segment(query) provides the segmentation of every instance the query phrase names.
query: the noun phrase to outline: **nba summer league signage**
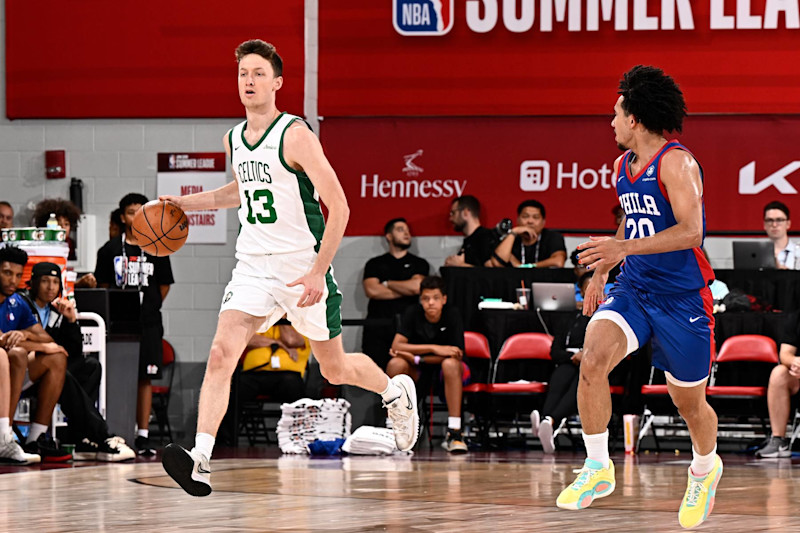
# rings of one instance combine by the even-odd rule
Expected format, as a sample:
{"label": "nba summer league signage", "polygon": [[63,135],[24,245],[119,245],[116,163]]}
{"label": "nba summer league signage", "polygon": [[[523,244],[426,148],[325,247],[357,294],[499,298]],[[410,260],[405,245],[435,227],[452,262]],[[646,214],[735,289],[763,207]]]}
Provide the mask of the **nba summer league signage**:
{"label": "nba summer league signage", "polygon": [[346,10],[332,2],[320,2],[319,75],[319,115],[324,116],[521,116],[611,115],[619,77],[636,63],[661,66],[678,81],[686,95],[690,113],[800,114],[799,76],[786,66],[800,63],[800,0],[396,0],[377,3],[373,0],[349,0]]}
{"label": "nba summer league signage", "polygon": [[[157,195],[175,195],[179,196],[212,190],[226,184],[226,154],[222,152],[216,153],[158,153]],[[206,243],[221,244],[226,243],[227,218],[224,210],[210,210],[186,213],[190,226],[189,236],[186,242],[190,244]]]}
{"label": "nba summer league signage", "polygon": [[[454,234],[447,217],[452,199],[464,194],[476,195],[482,203],[482,223],[492,227],[502,218],[516,219],[516,207],[522,199],[536,198],[547,207],[547,226],[571,230],[613,229],[615,221],[610,209],[617,204],[612,162],[620,155],[607,117],[505,117],[451,118],[328,118],[321,124],[323,145],[346,192],[353,215],[347,227],[348,235],[378,235],[387,219],[402,216],[407,218],[415,235],[443,235]],[[709,232],[763,231],[761,208],[774,199],[793,207],[800,197],[800,157],[796,141],[800,118],[760,116],[691,116],[685,121],[684,134],[678,137],[697,157],[703,168],[707,226]],[[642,180],[654,179],[655,166],[646,168]],[[645,203],[631,205],[631,210],[652,208]]]}

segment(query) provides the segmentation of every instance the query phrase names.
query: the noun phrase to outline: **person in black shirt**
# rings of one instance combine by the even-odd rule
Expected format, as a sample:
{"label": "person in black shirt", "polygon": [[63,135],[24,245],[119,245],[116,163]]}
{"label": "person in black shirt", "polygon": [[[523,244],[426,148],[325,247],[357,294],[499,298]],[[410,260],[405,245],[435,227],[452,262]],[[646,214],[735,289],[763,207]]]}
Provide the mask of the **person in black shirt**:
{"label": "person in black shirt", "polygon": [[457,254],[447,257],[443,266],[491,266],[491,260],[492,254],[497,244],[495,233],[490,229],[481,226],[480,217],[480,203],[474,196],[466,195],[455,199],[451,205],[449,219],[456,231],[462,232],[465,236],[462,246]]}
{"label": "person in black shirt", "polygon": [[[531,413],[532,428],[534,433],[538,435],[545,453],[553,453],[555,449],[553,433],[555,425],[560,423],[564,418],[578,413],[577,390],[580,372],[579,367],[583,354],[583,347],[585,332],[591,317],[583,315],[581,311],[576,311],[576,315],[564,330],[556,333],[551,346],[551,359],[557,365],[550,376],[548,392],[543,405],[541,415],[537,409]],[[589,272],[580,277],[579,284],[582,296],[594,272]]]}
{"label": "person in black shirt", "polygon": [[102,370],[99,362],[96,358],[84,356],[82,337],[74,300],[62,297],[61,271],[58,265],[47,261],[33,265],[27,302],[47,333],[52,337],[54,342],[67,352],[67,368],[60,396],[58,400],[68,421],[68,434],[64,441],[77,444],[73,454],[74,460],[93,460],[113,462],[134,459],[136,454],[127,446],[122,438],[111,434],[105,420],[95,406],[97,400]]}
{"label": "person in black shirt", "polygon": [[369,260],[364,269],[363,283],[364,291],[369,299],[367,319],[383,319],[392,321],[384,325],[368,325],[364,327],[362,346],[362,351],[371,357],[381,368],[385,368],[390,358],[389,353],[396,329],[397,317],[409,307],[417,303],[422,279],[429,274],[430,267],[427,261],[408,252],[411,242],[411,233],[405,218],[395,218],[386,223],[383,231],[389,247],[389,252]]}
{"label": "person in black shirt", "polygon": [[464,330],[461,317],[457,310],[446,306],[447,298],[444,281],[439,276],[428,276],[420,284],[419,304],[408,308],[403,315],[398,331],[395,335],[390,353],[392,357],[387,367],[387,375],[408,374],[416,382],[421,393],[425,393],[441,373],[444,381],[444,389],[448,411],[448,431],[443,447],[452,453],[467,453],[467,447],[461,434],[461,415],[463,378],[465,365],[462,360],[464,352]]}
{"label": "person in black shirt", "polygon": [[797,351],[800,346],[800,312],[787,320],[787,326],[780,345],[779,358],[779,364],[773,370],[770,376],[767,393],[771,430],[771,437],[764,446],[756,452],[756,456],[763,458],[791,457],[792,453],[790,441],[786,436],[786,431],[791,411],[791,397],[797,394],[800,389],[800,356]]}
{"label": "person in black shirt", "polygon": [[[539,202],[535,200],[525,200],[517,208],[517,226],[511,229],[508,235],[496,246],[491,259],[491,267],[530,265],[539,268],[554,267],[563,268],[567,257],[564,239],[560,233],[545,228],[545,207]],[[513,234],[513,239],[509,238]]]}
{"label": "person in black shirt", "polygon": [[137,421],[138,431],[135,444],[139,455],[155,455],[155,450],[149,440],[149,420],[152,403],[152,380],[161,378],[163,326],[161,311],[162,303],[174,281],[169,258],[152,256],[144,252],[136,245],[131,232],[131,224],[138,209],[148,201],[147,197],[131,192],[120,200],[121,220],[126,229],[121,236],[110,240],[98,250],[95,274],[98,286],[106,288],[112,287],[139,291],[141,295],[141,315],[142,330],[140,342],[138,396],[137,403]]}

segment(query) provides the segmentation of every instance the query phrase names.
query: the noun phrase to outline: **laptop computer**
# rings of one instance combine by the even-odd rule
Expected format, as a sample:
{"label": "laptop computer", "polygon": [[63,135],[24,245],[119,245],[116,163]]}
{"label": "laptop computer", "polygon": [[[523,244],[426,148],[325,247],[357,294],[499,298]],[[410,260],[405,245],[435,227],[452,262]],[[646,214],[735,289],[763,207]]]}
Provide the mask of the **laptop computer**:
{"label": "laptop computer", "polygon": [[577,310],[575,296],[575,284],[567,283],[534,282],[532,286],[533,309],[539,309],[545,311],[572,311]]}
{"label": "laptop computer", "polygon": [[733,241],[733,261],[734,269],[747,269],[751,270],[774,269],[776,268],[773,243],[769,241]]}

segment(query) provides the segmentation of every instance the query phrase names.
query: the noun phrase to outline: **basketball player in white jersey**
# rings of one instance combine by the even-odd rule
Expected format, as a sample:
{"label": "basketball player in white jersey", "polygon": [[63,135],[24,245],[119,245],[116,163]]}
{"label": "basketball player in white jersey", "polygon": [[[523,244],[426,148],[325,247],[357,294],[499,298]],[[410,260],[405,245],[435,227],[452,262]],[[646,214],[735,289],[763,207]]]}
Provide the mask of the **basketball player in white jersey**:
{"label": "basketball player in white jersey", "polygon": [[[161,196],[188,211],[237,207],[241,227],[236,246],[237,264],[225,292],[201,390],[195,447],[190,451],[171,443],[164,451],[163,466],[187,493],[200,497],[211,493],[209,462],[218,428],[227,409],[231,377],[241,354],[255,331],[265,331],[285,314],[294,327],[311,341],[312,352],[319,362],[322,374],[333,384],[350,384],[381,394],[391,420],[399,450],[410,450],[417,441],[419,421],[414,381],[404,374],[391,379],[362,353],[345,354],[341,339],[340,293],[334,279],[331,264],[349,218],[348,204],[338,178],[325,156],[319,140],[301,118],[277,110],[275,97],[282,84],[282,61],[272,45],[260,40],[250,40],[237,47],[239,96],[246,110],[246,120],[229,131],[223,140],[234,174],[234,180],[216,190],[183,196]],[[322,198],[329,212],[326,227],[318,199]]]}

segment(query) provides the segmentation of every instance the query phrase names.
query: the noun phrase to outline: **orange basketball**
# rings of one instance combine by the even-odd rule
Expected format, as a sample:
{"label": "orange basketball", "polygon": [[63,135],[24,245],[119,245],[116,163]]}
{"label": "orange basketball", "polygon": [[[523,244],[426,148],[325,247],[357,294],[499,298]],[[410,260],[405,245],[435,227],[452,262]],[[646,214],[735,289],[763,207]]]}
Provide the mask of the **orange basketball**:
{"label": "orange basketball", "polygon": [[143,205],[135,215],[132,225],[132,237],[136,240],[136,244],[144,251],[154,256],[166,256],[175,252],[183,246],[188,236],[188,220],[183,210],[173,203],[166,201],[153,200]]}

